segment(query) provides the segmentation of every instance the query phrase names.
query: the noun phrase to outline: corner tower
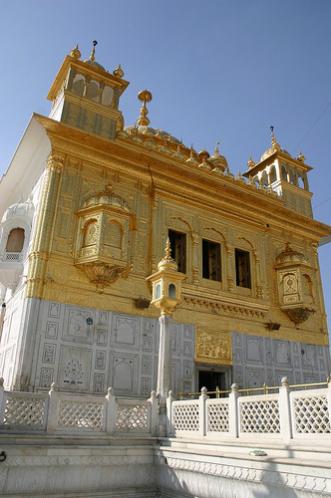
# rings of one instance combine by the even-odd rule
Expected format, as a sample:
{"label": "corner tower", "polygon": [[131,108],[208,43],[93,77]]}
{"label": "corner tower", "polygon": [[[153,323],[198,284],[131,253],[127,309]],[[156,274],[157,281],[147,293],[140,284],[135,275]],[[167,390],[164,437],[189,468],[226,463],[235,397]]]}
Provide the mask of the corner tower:
{"label": "corner tower", "polygon": [[122,114],[119,108],[119,100],[129,83],[123,79],[124,73],[120,65],[111,74],[95,60],[95,49],[97,42],[93,40],[93,47],[89,59],[81,61],[81,54],[77,45],[64,60],[53,82],[47,98],[52,102],[52,108],[49,117],[66,124],[103,137],[113,139],[118,131],[123,129],[124,123]]}
{"label": "corner tower", "polygon": [[301,153],[295,158],[290,155],[286,150],[282,149],[276,139],[273,126],[271,126],[271,147],[264,152],[259,162],[255,163],[251,158],[248,162],[248,170],[243,175],[257,185],[265,188],[269,188],[281,196],[286,206],[296,212],[305,216],[313,218],[311,203],[312,194],[309,190],[307,174],[312,168],[305,163],[305,157]]}

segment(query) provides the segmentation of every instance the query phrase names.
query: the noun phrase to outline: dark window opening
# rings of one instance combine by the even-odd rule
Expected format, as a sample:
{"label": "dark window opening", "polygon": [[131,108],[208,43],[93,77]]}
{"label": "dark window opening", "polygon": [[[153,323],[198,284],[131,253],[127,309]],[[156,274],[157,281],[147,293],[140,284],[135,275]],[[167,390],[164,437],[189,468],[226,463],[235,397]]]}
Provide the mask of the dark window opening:
{"label": "dark window opening", "polygon": [[172,230],[169,230],[168,232],[169,240],[170,238],[171,254],[172,258],[176,261],[178,268],[178,272],[186,273],[186,234]]}
{"label": "dark window opening", "polygon": [[202,244],[202,274],[203,278],[217,281],[221,281],[221,248],[220,244],[203,239]]}
{"label": "dark window opening", "polygon": [[24,246],[25,234],[25,233],[24,229],[20,228],[15,228],[10,231],[7,241],[6,248],[6,252],[11,253],[18,253],[22,251]]}
{"label": "dark window opening", "polygon": [[235,249],[235,253],[236,275],[236,285],[240,287],[251,288],[251,281],[250,260],[250,256],[249,252],[237,249]]}
{"label": "dark window opening", "polygon": [[[221,390],[226,390],[225,374],[224,372],[220,372],[200,370],[199,373],[199,380],[198,378],[199,386],[199,390],[200,392],[202,387],[206,387],[208,391],[214,392],[217,388]],[[215,394],[210,396],[215,398]]]}

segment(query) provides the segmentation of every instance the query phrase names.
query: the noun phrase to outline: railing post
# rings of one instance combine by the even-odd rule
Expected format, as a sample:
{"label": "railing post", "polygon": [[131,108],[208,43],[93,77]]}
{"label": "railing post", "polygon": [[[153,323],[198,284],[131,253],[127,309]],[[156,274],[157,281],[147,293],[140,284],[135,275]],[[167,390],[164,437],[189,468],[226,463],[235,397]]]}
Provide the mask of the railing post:
{"label": "railing post", "polygon": [[166,406],[167,426],[167,435],[169,436],[173,434],[172,419],[172,404],[174,400],[173,392],[170,389],[166,400]]}
{"label": "railing post", "polygon": [[58,426],[59,404],[59,393],[56,389],[56,386],[54,382],[51,385],[49,393],[49,399],[47,417],[46,429],[48,433],[49,432],[56,430]]}
{"label": "railing post", "polygon": [[239,395],[238,390],[238,385],[234,382],[231,386],[231,392],[229,395],[229,435],[233,437],[233,438],[237,438],[238,436],[239,429],[238,410],[238,399]]}
{"label": "railing post", "polygon": [[331,424],[331,375],[330,375],[327,380],[328,384],[327,385],[327,400],[328,406],[329,416],[330,426]]}
{"label": "railing post", "polygon": [[292,436],[291,413],[290,406],[289,385],[287,377],[283,377],[281,380],[281,386],[279,389],[279,411],[280,427],[280,431],[283,441],[287,443],[291,440]]}
{"label": "railing post", "polygon": [[201,436],[205,436],[206,434],[206,401],[208,398],[207,392],[207,388],[202,386],[201,390],[201,394],[199,397],[199,435]]}
{"label": "railing post", "polygon": [[1,376],[0,381],[0,425],[2,425],[4,421],[5,408],[6,402],[4,388],[4,380]]}
{"label": "railing post", "polygon": [[107,394],[105,397],[106,401],[107,399],[106,408],[106,419],[105,428],[107,433],[112,434],[115,432],[116,428],[117,405],[117,403],[116,398],[111,387],[108,387]]}
{"label": "railing post", "polygon": [[150,404],[150,418],[151,422],[150,427],[152,437],[157,435],[158,425],[158,414],[159,410],[158,399],[156,395],[156,391],[153,390],[148,401]]}

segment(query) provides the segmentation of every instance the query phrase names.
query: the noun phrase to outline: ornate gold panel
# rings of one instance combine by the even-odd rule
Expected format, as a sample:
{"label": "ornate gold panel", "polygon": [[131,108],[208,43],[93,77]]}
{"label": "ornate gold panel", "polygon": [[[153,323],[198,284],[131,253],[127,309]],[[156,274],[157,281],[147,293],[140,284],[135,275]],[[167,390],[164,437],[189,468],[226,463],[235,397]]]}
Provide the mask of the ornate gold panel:
{"label": "ornate gold panel", "polygon": [[196,357],[195,359],[197,362],[210,363],[221,365],[232,365],[232,359],[231,336],[232,335],[225,333],[200,327],[197,329],[196,342]]}

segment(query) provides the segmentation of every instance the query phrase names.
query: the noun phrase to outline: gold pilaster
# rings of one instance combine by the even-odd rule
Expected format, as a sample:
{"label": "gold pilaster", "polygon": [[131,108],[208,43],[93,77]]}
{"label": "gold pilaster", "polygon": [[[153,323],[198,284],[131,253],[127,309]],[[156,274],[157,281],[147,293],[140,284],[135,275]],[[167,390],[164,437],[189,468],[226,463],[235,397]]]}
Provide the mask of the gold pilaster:
{"label": "gold pilaster", "polygon": [[47,264],[52,243],[60,189],[62,178],[62,174],[64,163],[64,155],[52,152],[48,158],[45,176],[39,206],[36,223],[36,231],[31,252],[29,255],[29,267],[27,279],[27,287],[26,291],[27,297],[42,297]]}

